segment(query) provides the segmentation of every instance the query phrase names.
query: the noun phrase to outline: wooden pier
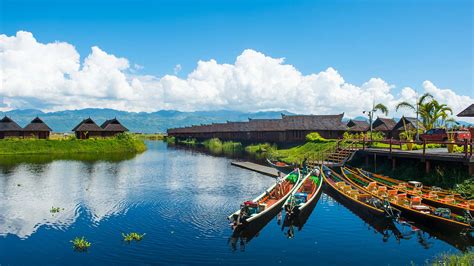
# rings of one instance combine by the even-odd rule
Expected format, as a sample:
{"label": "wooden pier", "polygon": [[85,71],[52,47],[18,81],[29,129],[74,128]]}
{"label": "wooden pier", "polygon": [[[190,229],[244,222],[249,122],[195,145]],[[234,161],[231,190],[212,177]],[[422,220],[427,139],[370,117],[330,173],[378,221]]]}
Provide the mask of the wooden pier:
{"label": "wooden pier", "polygon": [[278,177],[278,170],[271,167],[266,166],[250,162],[231,162],[231,166],[232,165],[246,169],[259,173],[270,176],[274,177]]}

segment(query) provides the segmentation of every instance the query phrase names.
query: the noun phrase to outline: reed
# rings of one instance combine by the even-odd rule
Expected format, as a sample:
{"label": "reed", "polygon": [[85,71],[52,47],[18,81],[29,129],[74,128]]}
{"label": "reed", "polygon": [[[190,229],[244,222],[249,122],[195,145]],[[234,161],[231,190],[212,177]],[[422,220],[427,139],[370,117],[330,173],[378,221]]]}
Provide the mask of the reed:
{"label": "reed", "polygon": [[474,265],[474,252],[466,252],[468,253],[454,254],[443,254],[437,257],[432,264],[433,266],[437,266],[458,265]]}

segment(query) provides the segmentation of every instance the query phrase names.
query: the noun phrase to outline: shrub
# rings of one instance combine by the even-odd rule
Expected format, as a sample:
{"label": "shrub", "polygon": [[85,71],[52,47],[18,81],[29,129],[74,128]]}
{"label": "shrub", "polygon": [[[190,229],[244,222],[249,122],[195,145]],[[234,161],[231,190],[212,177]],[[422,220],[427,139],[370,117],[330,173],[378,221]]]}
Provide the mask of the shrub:
{"label": "shrub", "polygon": [[328,142],[328,140],[324,138],[321,137],[319,133],[315,132],[313,132],[306,135],[306,141],[315,143],[319,143]]}

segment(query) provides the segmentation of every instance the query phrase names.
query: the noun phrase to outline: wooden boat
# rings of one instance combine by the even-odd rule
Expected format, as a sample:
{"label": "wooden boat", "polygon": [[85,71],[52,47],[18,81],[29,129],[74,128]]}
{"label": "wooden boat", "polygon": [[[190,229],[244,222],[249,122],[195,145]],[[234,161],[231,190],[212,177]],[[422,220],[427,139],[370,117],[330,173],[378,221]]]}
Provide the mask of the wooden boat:
{"label": "wooden boat", "polygon": [[316,199],[318,198],[317,196],[321,193],[323,181],[321,177],[319,168],[314,168],[307,174],[297,186],[290,196],[285,205],[285,209],[286,213],[290,216],[298,215],[299,214]]}
{"label": "wooden boat", "polygon": [[234,230],[240,230],[244,228],[249,224],[253,222],[257,222],[266,218],[275,216],[279,212],[281,211],[283,205],[291,194],[296,188],[301,178],[301,173],[299,169],[296,169],[287,175],[282,179],[277,180],[277,182],[253,200],[244,202],[239,210],[230,215],[228,219],[232,222]]}
{"label": "wooden boat", "polygon": [[[409,197],[414,197],[418,196],[422,197],[425,202],[430,205],[435,207],[448,208],[453,212],[459,215],[463,215],[469,211],[471,216],[474,215],[474,200],[466,200],[460,197],[456,197],[454,194],[448,195],[444,195],[436,191],[432,191],[426,190],[422,191],[419,187],[413,187],[411,188],[403,182],[396,183],[385,178],[380,177],[380,175],[373,174],[368,172],[361,169],[357,169],[359,174],[363,177],[373,182],[377,182],[378,185],[382,185],[387,186],[387,189],[398,190],[406,192]],[[355,172],[353,169],[347,169],[353,172]]]}
{"label": "wooden boat", "polygon": [[472,217],[463,217],[452,213],[444,208],[435,208],[429,205],[423,203],[421,197],[413,197],[409,198],[405,192],[396,190],[388,190],[386,186],[379,186],[377,183],[367,179],[352,171],[346,168],[341,168],[344,178],[353,185],[377,198],[381,200],[387,201],[401,211],[401,215],[419,222],[445,229],[460,231],[471,231],[474,224]]}
{"label": "wooden boat", "polygon": [[297,167],[295,165],[291,165],[284,162],[278,161],[273,161],[267,158],[266,159],[267,163],[272,167],[280,171],[281,172],[286,174],[292,171],[292,170]]}
{"label": "wooden boat", "polygon": [[415,181],[410,181],[406,182],[401,180],[399,180],[382,175],[374,173],[358,168],[355,170],[360,174],[374,179],[383,180],[392,184],[393,185],[400,185],[405,187],[409,190],[414,190],[418,193],[426,193],[435,192],[439,196],[446,196],[450,195],[455,197],[458,200],[466,200],[462,196],[458,194],[451,191],[442,189],[438,187],[432,186],[424,186],[421,182]]}
{"label": "wooden boat", "polygon": [[357,207],[373,215],[380,216],[387,216],[388,212],[392,213],[393,210],[389,209],[385,210],[382,201],[366,192],[355,186],[335,172],[329,168],[323,165],[322,168],[321,174],[325,182],[328,186],[331,189],[341,197],[341,200],[345,200],[349,204],[355,205]]}

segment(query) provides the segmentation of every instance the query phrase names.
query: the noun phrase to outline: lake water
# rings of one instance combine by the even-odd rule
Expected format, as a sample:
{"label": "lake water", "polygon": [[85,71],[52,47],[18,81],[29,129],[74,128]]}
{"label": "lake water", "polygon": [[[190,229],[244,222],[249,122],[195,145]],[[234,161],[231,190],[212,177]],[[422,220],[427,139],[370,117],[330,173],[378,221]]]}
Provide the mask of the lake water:
{"label": "lake water", "polygon": [[[213,156],[194,151],[168,147],[164,142],[148,142],[148,151],[140,155],[97,159],[92,156],[81,160],[48,158],[41,156],[0,158],[0,265],[17,264],[25,265],[52,264],[70,265],[91,263],[96,264],[223,264],[296,265],[302,263],[329,265],[404,265],[412,263],[421,264],[443,252],[457,252],[470,249],[473,241],[462,236],[414,230],[410,227],[378,220],[363,215],[356,209],[349,209],[324,192],[301,230],[295,227],[293,237],[288,237],[288,227],[282,228],[275,217],[256,235],[247,239],[233,238],[226,217],[238,208],[242,201],[254,198],[274,182],[273,178],[248,171],[230,165],[231,159]],[[77,236],[84,236],[93,244],[87,252],[76,252],[69,241]],[[121,232],[132,232],[147,233],[142,241],[128,244],[122,241]],[[49,211],[53,206],[62,208],[60,212],[54,214]]]}

